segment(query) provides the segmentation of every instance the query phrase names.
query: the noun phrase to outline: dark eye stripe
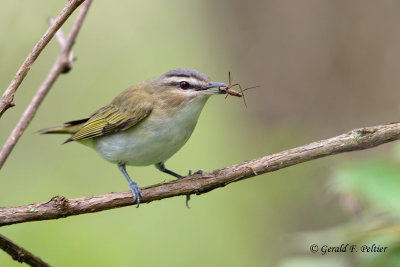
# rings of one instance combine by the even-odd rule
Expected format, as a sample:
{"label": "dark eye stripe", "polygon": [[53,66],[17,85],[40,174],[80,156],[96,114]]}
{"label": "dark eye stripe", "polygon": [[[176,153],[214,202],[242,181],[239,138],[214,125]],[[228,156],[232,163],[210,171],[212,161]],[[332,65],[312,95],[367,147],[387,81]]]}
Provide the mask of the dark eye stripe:
{"label": "dark eye stripe", "polygon": [[203,87],[202,86],[200,82],[193,83],[193,81],[189,82],[184,80],[184,79],[179,80],[181,81],[174,81],[166,82],[162,85],[167,86],[173,86],[179,88],[181,88],[180,85],[182,82],[187,82],[189,85],[190,86],[183,90],[199,88]]}
{"label": "dark eye stripe", "polygon": [[179,86],[180,83],[178,82],[168,82],[170,83],[166,83],[163,85],[170,86]]}

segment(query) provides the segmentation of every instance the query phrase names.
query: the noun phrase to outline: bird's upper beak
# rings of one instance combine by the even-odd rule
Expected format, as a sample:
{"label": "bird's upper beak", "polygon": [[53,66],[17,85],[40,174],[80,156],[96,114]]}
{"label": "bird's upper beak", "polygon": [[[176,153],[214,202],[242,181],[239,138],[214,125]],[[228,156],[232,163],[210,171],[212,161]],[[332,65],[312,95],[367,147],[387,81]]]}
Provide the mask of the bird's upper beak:
{"label": "bird's upper beak", "polygon": [[[220,87],[228,87],[228,85],[224,83],[214,82],[210,82],[207,86],[200,88],[196,89],[196,91],[201,91],[205,93],[218,94],[224,94],[224,92],[220,90],[219,89]],[[219,90],[211,90],[211,88],[219,88],[217,89]]]}

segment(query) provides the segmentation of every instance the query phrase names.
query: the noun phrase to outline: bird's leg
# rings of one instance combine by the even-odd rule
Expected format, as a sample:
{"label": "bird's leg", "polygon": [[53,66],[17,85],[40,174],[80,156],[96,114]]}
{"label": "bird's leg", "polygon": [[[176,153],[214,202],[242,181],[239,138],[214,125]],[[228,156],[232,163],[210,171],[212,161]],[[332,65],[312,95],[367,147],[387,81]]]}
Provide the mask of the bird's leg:
{"label": "bird's leg", "polygon": [[[164,163],[162,162],[158,162],[160,163],[155,164],[155,167],[159,170],[163,172],[171,175],[179,179],[183,178],[185,176],[182,176],[166,168]],[[190,199],[190,195],[186,195],[186,205],[189,209],[189,205],[188,203]],[[204,172],[201,170],[199,170],[194,173],[195,174],[200,174]],[[190,169],[189,172],[188,176],[192,175],[192,171]]]}
{"label": "bird's leg", "polygon": [[184,177],[185,176],[182,176],[166,168],[164,163],[162,162],[158,162],[160,163],[155,164],[155,167],[159,170],[163,172],[173,176],[178,179],[180,179]]}
{"label": "bird's leg", "polygon": [[126,165],[122,163],[118,163],[118,167],[120,170],[124,175],[128,181],[129,183],[130,189],[132,193],[133,197],[133,201],[137,203],[137,207],[139,207],[140,201],[142,197],[142,193],[141,190],[134,181],[131,180],[126,170],[125,166]]}

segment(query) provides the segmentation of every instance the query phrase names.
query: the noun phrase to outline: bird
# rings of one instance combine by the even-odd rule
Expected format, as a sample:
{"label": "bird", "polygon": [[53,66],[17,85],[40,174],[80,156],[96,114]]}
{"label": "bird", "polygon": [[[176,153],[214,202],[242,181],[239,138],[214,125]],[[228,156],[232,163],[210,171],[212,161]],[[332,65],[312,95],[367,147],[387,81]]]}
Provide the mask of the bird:
{"label": "bird", "polygon": [[60,126],[47,128],[39,130],[39,134],[68,134],[72,135],[63,143],[77,142],[88,146],[97,151],[100,156],[111,163],[116,164],[127,180],[133,197],[133,201],[138,207],[143,196],[140,187],[131,179],[126,170],[126,166],[146,166],[153,165],[159,170],[179,179],[183,176],[167,168],[164,163],[179,150],[189,139],[196,125],[202,109],[210,96],[226,93],[221,89],[229,87],[226,83],[214,82],[206,75],[196,70],[182,68],[169,71],[151,80],[141,82],[126,89],[114,98],[111,102],[85,118],[66,122]]}

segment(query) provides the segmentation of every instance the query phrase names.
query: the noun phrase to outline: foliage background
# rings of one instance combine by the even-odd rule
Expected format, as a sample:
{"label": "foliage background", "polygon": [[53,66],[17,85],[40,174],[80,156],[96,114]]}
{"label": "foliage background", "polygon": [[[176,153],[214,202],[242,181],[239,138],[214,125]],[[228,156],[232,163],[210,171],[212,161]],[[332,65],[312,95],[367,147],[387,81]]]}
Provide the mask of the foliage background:
{"label": "foliage background", "polygon": [[[291,1],[165,1],[94,1],[74,48],[77,60],[72,71],[58,80],[0,173],[0,206],[13,206],[45,201],[58,194],[70,198],[128,190],[128,185],[116,167],[104,161],[88,148],[77,144],[59,145],[66,137],[34,135],[36,130],[85,116],[108,102],[124,88],[178,67],[194,68],[206,73],[215,81],[227,82],[227,71],[244,86],[261,85],[259,89],[247,92],[248,109],[244,108],[241,99],[216,97],[206,105],[195,132],[184,148],[168,161],[168,167],[183,174],[189,169],[211,170],[339,134],[352,128],[398,121],[399,97],[400,34],[398,30],[400,6],[398,1],[319,1],[313,0]],[[375,149],[318,160],[264,175],[192,198],[191,209],[186,209],[183,198],[174,198],[143,205],[138,209],[131,207],[51,221],[29,223],[0,228],[0,232],[56,266],[122,266],[138,264],[146,266],[222,265],[227,266],[318,266],[322,263],[334,266],[368,266],[397,263],[398,250],[399,180],[399,150],[393,143]],[[21,63],[48,26],[46,22],[48,16],[55,15],[62,9],[64,2],[50,1],[0,0],[0,88],[6,88]],[[5,113],[0,123],[0,142],[4,142],[51,66],[59,50],[58,44],[53,40],[36,62],[16,95],[17,106]],[[389,246],[389,253],[360,253],[310,254],[310,244],[338,246],[350,242],[359,246],[374,243]],[[140,187],[172,179],[151,167],[141,168],[127,167]],[[0,253],[0,266],[20,266],[4,253]],[[63,28],[66,32],[71,24],[71,19]]]}

